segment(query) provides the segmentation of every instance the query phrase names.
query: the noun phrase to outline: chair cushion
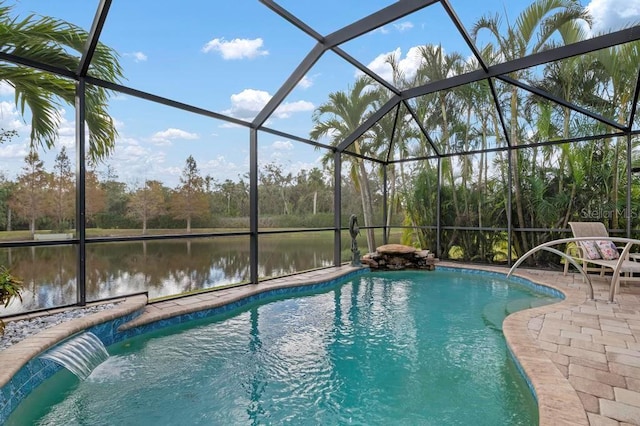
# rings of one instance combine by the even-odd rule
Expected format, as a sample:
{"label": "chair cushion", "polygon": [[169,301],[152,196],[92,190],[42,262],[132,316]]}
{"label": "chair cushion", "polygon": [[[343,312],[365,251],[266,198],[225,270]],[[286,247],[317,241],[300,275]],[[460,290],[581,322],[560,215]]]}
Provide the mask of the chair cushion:
{"label": "chair cushion", "polygon": [[615,245],[612,241],[600,240],[596,240],[596,244],[601,256],[605,260],[614,260],[619,258],[619,254]]}
{"label": "chair cushion", "polygon": [[579,243],[582,248],[583,248],[585,255],[586,259],[600,259],[601,257],[600,251],[598,249],[596,245],[595,241],[589,240],[585,241],[580,241]]}

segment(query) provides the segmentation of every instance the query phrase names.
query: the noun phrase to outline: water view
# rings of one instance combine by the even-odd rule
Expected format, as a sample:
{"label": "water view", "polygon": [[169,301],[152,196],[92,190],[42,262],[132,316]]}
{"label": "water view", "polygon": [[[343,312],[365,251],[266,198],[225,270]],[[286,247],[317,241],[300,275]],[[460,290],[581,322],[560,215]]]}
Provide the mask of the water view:
{"label": "water view", "polygon": [[[88,301],[147,291],[150,299],[249,281],[249,240],[247,236],[227,237],[204,238],[206,239],[118,242],[87,244],[86,269],[87,282],[86,289]],[[4,315],[76,303],[76,245],[52,246],[7,248],[0,252],[0,256],[4,257],[0,263],[11,265],[11,270],[24,281],[23,301],[16,300],[0,313]],[[333,233],[301,233],[295,234],[261,236],[259,242],[259,265],[258,274],[260,278],[271,277],[333,265]],[[349,240],[343,240],[343,245],[349,244]]]}

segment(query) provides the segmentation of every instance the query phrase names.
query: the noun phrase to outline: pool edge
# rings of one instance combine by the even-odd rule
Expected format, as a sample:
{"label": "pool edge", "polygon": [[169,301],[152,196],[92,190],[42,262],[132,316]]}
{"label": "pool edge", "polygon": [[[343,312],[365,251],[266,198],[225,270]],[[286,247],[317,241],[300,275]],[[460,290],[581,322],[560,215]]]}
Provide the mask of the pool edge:
{"label": "pool edge", "polygon": [[[576,391],[569,381],[558,369],[554,363],[544,352],[529,331],[529,322],[533,319],[543,315],[571,309],[582,304],[586,301],[586,294],[581,291],[566,287],[561,287],[544,279],[544,271],[520,269],[514,273],[513,278],[523,279],[540,286],[550,288],[564,295],[564,299],[556,303],[515,312],[506,317],[503,323],[503,331],[508,349],[519,370],[527,381],[538,403],[539,419],[539,425],[590,425],[585,408]],[[460,270],[479,271],[494,273],[506,279],[507,272],[505,268],[477,265],[461,265],[450,263],[443,263],[442,267]]]}
{"label": "pool edge", "polygon": [[[586,296],[579,291],[559,287],[542,279],[532,271],[522,270],[516,274],[519,278],[543,287],[553,289],[566,297],[561,302],[517,312],[510,315],[504,320],[503,331],[508,348],[519,370],[527,381],[538,404],[539,424],[589,424],[585,410],[575,390],[538,345],[529,332],[528,324],[531,319],[541,315],[576,306],[584,302]],[[222,290],[218,294],[218,300],[202,300],[208,293],[177,299],[148,304],[146,300],[137,309],[117,317],[115,312],[108,314],[112,316],[101,321],[118,322],[111,328],[112,340],[108,344],[173,324],[211,315],[227,310],[235,309],[245,304],[279,292],[288,292],[299,287],[306,291],[312,291],[314,286],[326,287],[350,276],[369,271],[369,268],[336,268],[329,274],[321,272],[270,280],[257,285],[250,285]],[[21,379],[27,390],[9,386],[20,370],[7,378],[0,373],[0,423],[4,422],[9,415],[30,391],[55,372],[36,373],[25,367],[29,360],[72,335],[96,325],[95,314],[84,318],[91,322],[84,322],[79,318],[70,331],[46,333],[56,328],[55,326],[36,335],[50,341],[46,345],[32,343],[29,338],[13,347],[21,345],[31,353],[31,358],[23,362],[21,370],[28,370]],[[436,268],[496,273],[506,278],[506,273],[502,268],[474,265],[460,265],[444,263]],[[4,358],[10,349],[0,352],[0,366]],[[157,305],[165,305],[166,310],[160,309]],[[39,383],[35,383],[34,378],[38,378]],[[222,297],[228,292],[228,297]]]}
{"label": "pool edge", "polygon": [[[257,285],[248,285],[208,292],[182,298],[168,300],[150,304],[146,295],[140,295],[124,298],[116,307],[65,322],[46,329],[4,350],[0,350],[0,364],[3,368],[0,372],[0,424],[4,423],[14,410],[30,392],[58,371],[61,367],[51,361],[38,358],[42,353],[74,335],[85,331],[94,333],[107,346],[131,337],[175,324],[226,312],[267,297],[284,293],[311,291],[332,286],[343,280],[356,275],[368,272],[370,268],[346,266],[315,271],[264,281]],[[162,312],[156,305],[170,306]]]}

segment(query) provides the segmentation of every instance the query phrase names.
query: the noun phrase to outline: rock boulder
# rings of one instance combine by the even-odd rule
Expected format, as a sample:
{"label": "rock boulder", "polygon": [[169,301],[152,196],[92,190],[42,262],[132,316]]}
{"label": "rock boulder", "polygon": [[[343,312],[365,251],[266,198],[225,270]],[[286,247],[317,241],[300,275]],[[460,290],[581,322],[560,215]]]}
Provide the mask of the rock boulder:
{"label": "rock boulder", "polygon": [[366,265],[375,270],[388,270],[419,269],[434,270],[438,259],[428,250],[420,250],[413,247],[399,244],[389,244],[378,247],[374,253],[369,253],[362,257],[361,262]]}

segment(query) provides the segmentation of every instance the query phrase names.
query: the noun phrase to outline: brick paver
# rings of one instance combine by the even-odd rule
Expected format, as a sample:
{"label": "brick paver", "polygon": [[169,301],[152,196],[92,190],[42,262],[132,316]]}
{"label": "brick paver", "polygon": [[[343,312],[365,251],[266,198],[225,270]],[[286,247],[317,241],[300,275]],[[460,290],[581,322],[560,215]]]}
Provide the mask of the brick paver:
{"label": "brick paver", "polygon": [[[550,285],[564,292],[571,290],[566,300],[558,304],[558,309],[552,310],[555,305],[538,308],[542,314],[533,316],[528,326],[530,336],[566,378],[576,392],[591,426],[626,425],[640,425],[640,301],[635,288],[623,287],[613,303],[607,302],[609,283],[608,277],[592,277],[596,301],[587,300],[586,285],[578,274],[570,274],[565,277],[560,273],[544,273],[532,270],[522,270],[521,275],[539,283]],[[585,296],[582,301],[572,290],[581,290]]]}

